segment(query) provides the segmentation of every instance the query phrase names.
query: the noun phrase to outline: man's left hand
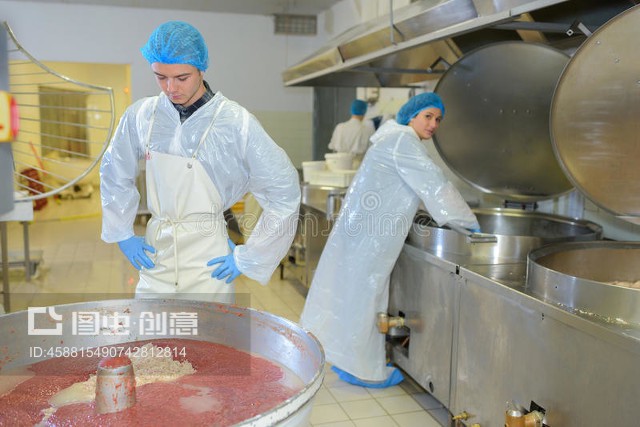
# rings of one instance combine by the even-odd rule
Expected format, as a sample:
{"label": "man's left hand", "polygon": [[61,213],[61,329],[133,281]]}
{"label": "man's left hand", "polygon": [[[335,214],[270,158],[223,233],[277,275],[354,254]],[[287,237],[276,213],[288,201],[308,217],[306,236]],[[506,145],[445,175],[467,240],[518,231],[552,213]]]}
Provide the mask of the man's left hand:
{"label": "man's left hand", "polygon": [[235,245],[231,239],[228,239],[228,243],[231,251],[228,255],[212,259],[208,261],[207,266],[211,266],[215,264],[221,264],[212,272],[211,277],[220,280],[227,278],[226,283],[230,283],[243,273],[237,268],[235,261],[233,252],[236,245]]}

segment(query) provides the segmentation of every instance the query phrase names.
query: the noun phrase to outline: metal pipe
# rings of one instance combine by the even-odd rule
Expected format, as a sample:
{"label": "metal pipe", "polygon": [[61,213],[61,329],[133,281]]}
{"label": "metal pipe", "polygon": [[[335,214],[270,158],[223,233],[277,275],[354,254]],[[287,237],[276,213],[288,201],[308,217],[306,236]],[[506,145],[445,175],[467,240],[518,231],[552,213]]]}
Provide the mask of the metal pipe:
{"label": "metal pipe", "polygon": [[9,273],[8,250],[8,246],[7,225],[5,221],[0,221],[0,234],[2,258],[3,291],[3,297],[4,311],[8,313],[10,310],[10,296]]}
{"label": "metal pipe", "polygon": [[389,317],[387,313],[379,312],[377,315],[377,325],[379,332],[384,334],[388,333],[389,329],[393,327],[400,327],[405,326],[405,319],[402,317]]}
{"label": "metal pipe", "polygon": [[30,255],[29,232],[29,221],[22,221],[23,229],[24,255],[25,261],[24,259],[25,265],[25,279],[27,283],[31,281],[31,262]]}

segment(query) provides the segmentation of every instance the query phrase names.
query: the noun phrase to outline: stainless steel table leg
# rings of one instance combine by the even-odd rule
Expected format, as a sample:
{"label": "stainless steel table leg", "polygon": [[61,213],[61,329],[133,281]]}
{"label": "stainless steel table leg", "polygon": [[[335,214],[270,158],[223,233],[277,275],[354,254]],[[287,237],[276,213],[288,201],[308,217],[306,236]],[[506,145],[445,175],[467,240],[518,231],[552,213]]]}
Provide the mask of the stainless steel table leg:
{"label": "stainless steel table leg", "polygon": [[26,221],[22,222],[23,226],[24,253],[25,263],[25,276],[26,282],[30,282],[31,278],[31,264],[30,257],[29,234],[29,230],[28,232],[29,223]]}
{"label": "stainless steel table leg", "polygon": [[8,240],[7,227],[6,222],[0,222],[0,227],[2,259],[3,283],[3,297],[4,309],[6,313],[10,312],[10,300],[9,277],[8,247]]}

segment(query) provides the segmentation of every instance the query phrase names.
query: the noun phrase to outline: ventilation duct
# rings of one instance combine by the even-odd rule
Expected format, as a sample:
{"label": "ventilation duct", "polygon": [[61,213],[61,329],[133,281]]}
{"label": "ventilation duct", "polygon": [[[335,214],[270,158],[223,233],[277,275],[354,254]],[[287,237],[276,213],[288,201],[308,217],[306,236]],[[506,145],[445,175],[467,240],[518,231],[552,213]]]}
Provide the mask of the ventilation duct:
{"label": "ventilation duct", "polygon": [[276,14],[274,17],[275,31],[274,29],[275,34],[294,35],[316,35],[317,31],[317,17],[314,15],[304,15],[282,14]]}
{"label": "ventilation duct", "polygon": [[636,1],[620,0],[601,1],[591,0],[419,0],[390,14],[354,27],[329,42],[326,46],[283,72],[284,86],[406,87],[417,85],[428,80],[435,80],[453,63],[473,49],[496,42],[517,40],[547,44],[570,53],[578,47],[592,31],[614,16],[634,5]]}

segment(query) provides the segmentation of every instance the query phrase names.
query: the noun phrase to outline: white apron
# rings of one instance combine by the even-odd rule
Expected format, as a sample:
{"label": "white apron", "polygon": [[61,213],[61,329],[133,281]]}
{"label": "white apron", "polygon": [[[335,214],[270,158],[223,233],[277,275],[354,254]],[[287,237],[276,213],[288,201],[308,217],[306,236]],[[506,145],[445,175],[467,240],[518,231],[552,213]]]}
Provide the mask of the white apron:
{"label": "white apron", "polygon": [[146,151],[147,155],[146,168],[147,202],[152,216],[147,225],[146,242],[157,250],[155,254],[149,254],[156,266],[151,269],[142,269],[136,291],[136,298],[173,298],[228,303],[235,303],[235,285],[211,277],[211,273],[219,264],[209,268],[206,264],[210,259],[227,255],[230,251],[221,198],[212,181],[196,157],[198,151],[206,137],[221,106],[220,105],[191,158],[149,151],[153,117],[150,125]]}

